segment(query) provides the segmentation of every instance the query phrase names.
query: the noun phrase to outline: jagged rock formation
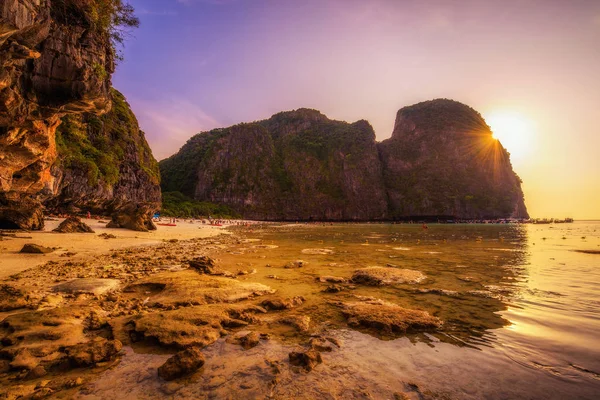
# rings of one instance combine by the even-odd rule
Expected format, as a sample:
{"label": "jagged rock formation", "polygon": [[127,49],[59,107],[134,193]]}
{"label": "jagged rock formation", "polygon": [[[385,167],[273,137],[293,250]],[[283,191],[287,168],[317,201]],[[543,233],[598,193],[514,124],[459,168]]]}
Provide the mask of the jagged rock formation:
{"label": "jagged rock formation", "polygon": [[95,30],[81,21],[71,22],[60,6],[65,2],[54,3],[47,0],[2,0],[0,4],[0,213],[0,223],[5,226],[38,229],[44,227],[39,200],[52,195],[51,188],[53,179],[50,170],[56,156],[54,134],[62,116],[67,113],[91,112],[100,113],[108,111],[110,104],[109,91],[111,74],[114,68],[112,52],[106,33]]}
{"label": "jagged rock formation", "polygon": [[[111,90],[111,75],[114,70],[115,49],[110,40],[115,38],[112,30],[113,13],[123,11],[108,8],[100,9],[93,0],[0,0],[0,166],[0,228],[42,229],[43,225],[42,203],[53,209],[72,211],[83,209],[99,213],[113,213],[113,225],[145,230],[152,227],[148,216],[159,205],[158,169],[136,120],[121,94]],[[97,117],[110,111],[112,106],[115,110],[103,117]]]}
{"label": "jagged rock formation", "polygon": [[378,145],[380,152],[386,190],[389,198],[390,218],[441,217],[472,219],[477,218],[528,217],[521,188],[521,181],[512,169],[508,153],[499,142],[492,137],[492,132],[480,114],[473,109],[461,103],[445,99],[438,99],[405,107],[398,111],[392,136]]}
{"label": "jagged rock formation", "polygon": [[300,109],[295,111],[279,113],[267,120],[248,124],[242,124],[197,135],[190,139],[179,153],[160,163],[164,191],[179,191],[196,199],[229,205],[246,218],[270,220],[374,220],[384,218],[387,206],[373,128],[364,120],[352,124],[331,120],[316,110]]}
{"label": "jagged rock formation", "polygon": [[392,138],[377,144],[372,127],[365,121],[350,123],[331,120],[315,110],[302,109],[277,114],[267,120],[199,134],[191,138],[178,153],[160,163],[163,191],[178,191],[196,199],[228,205],[247,218],[270,220],[372,220],[438,217],[469,218],[527,217],[519,179],[512,169],[507,151],[492,136],[490,129],[480,115],[469,107],[451,100],[439,99],[404,108],[399,111]]}
{"label": "jagged rock formation", "polygon": [[101,116],[89,113],[65,116],[56,132],[56,138],[58,157],[51,171],[54,178],[52,192],[57,194],[45,202],[46,208],[52,211],[73,213],[83,210],[99,214],[105,213],[114,215],[111,226],[140,230],[154,229],[150,219],[152,212],[159,208],[161,195],[159,186],[160,178],[157,164],[134,115],[122,94],[112,88],[111,92],[112,104],[111,111]]}

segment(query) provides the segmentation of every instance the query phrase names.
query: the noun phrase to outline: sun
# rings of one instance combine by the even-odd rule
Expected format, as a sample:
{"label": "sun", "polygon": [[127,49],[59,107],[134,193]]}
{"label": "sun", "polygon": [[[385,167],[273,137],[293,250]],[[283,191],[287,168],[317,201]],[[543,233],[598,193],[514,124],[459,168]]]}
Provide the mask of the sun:
{"label": "sun", "polygon": [[532,121],[525,116],[517,112],[508,110],[497,110],[486,114],[484,117],[486,121],[491,128],[493,134],[493,138],[499,141],[509,152],[513,161],[520,161],[527,157],[531,151],[534,140],[534,125]]}

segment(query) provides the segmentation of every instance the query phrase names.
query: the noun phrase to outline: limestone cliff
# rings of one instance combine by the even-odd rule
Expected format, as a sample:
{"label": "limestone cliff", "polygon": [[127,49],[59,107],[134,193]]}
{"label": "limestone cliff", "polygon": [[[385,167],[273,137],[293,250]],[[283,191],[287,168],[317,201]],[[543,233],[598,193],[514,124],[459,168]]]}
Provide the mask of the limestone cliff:
{"label": "limestone cliff", "polygon": [[304,109],[276,114],[268,120],[197,134],[176,154],[160,163],[163,191],[179,191],[198,200],[228,205],[247,218],[270,220],[376,220],[432,217],[465,218],[527,217],[519,179],[513,171],[506,151],[491,135],[491,131],[481,116],[468,106],[449,100],[435,100],[400,109],[392,138],[377,145],[372,127],[365,121],[350,123],[331,120],[317,111]]}
{"label": "limestone cliff", "polygon": [[[0,0],[0,158],[0,227],[10,228],[41,229],[43,225],[42,202],[55,209],[62,202],[72,209],[82,208],[100,212],[115,212],[113,222],[119,226],[143,227],[159,199],[158,179],[152,156],[131,112],[120,94],[111,92],[111,75],[114,70],[115,44],[123,39],[121,28],[138,25],[132,8],[119,1],[77,0]],[[95,117],[109,112],[113,103],[117,110],[103,118]],[[55,135],[60,123],[64,123],[58,136],[58,150]],[[59,164],[55,163],[59,152],[61,156]]]}
{"label": "limestone cliff", "polygon": [[44,226],[39,200],[53,195],[50,189],[53,185],[50,169],[56,157],[55,132],[62,116],[68,113],[91,112],[102,113],[110,108],[109,90],[110,84],[110,74],[113,70],[113,56],[107,35],[80,21],[72,22],[58,5],[64,5],[64,1],[54,4],[47,0],[1,0],[0,5],[0,219],[1,225],[37,229]]}
{"label": "limestone cliff", "polygon": [[[56,138],[58,157],[52,169],[55,187],[51,190],[56,194],[45,202],[46,208],[53,211],[78,212],[83,210],[95,213],[117,214],[115,221],[123,214],[130,214],[136,211],[149,213],[159,208],[161,195],[158,165],[155,160],[135,117],[123,95],[114,89],[111,92],[112,104],[111,111],[101,116],[88,113],[64,116],[56,132]],[[143,225],[150,219],[146,217],[136,225],[123,226],[142,231],[150,225]]]}
{"label": "limestone cliff", "polygon": [[270,220],[374,220],[384,218],[387,206],[373,129],[365,120],[351,124],[332,120],[315,110],[300,109],[295,111],[279,113],[267,120],[199,134],[190,139],[180,152],[160,163],[164,191],[179,191],[198,200],[226,204],[247,218]]}
{"label": "limestone cliff", "polygon": [[475,218],[528,217],[521,188],[521,181],[512,169],[508,153],[498,141],[493,139],[491,130],[479,113],[465,105],[452,100],[438,99],[406,107],[398,111],[392,137],[379,144],[385,185],[389,200],[390,218],[433,217],[442,216],[471,219]]}

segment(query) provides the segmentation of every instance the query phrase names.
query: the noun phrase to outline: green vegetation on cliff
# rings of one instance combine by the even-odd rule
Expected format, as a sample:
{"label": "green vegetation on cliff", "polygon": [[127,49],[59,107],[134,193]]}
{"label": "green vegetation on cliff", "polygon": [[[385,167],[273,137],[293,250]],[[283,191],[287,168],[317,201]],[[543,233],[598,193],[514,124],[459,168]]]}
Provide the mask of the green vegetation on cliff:
{"label": "green vegetation on cliff", "polygon": [[113,186],[120,178],[120,168],[124,162],[135,162],[148,176],[151,182],[158,184],[160,180],[158,165],[144,137],[144,133],[140,131],[135,117],[123,95],[116,90],[111,89],[112,107],[110,112],[101,116],[90,114],[65,116],[56,132],[56,140],[58,157],[56,165],[63,169],[83,171],[87,176],[89,185],[94,186],[98,185]]}

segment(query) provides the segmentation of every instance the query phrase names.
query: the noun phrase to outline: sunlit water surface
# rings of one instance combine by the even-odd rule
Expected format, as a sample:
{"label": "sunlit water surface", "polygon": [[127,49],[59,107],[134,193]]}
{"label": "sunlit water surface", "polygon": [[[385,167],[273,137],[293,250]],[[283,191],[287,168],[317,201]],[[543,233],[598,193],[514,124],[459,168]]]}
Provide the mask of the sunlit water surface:
{"label": "sunlit water surface", "polygon": [[[569,398],[600,399],[600,255],[580,253],[575,250],[600,250],[600,221],[546,225],[432,225],[426,230],[417,225],[368,224],[356,225],[285,226],[243,233],[246,238],[235,247],[215,247],[214,255],[225,268],[232,270],[256,268],[257,274],[241,278],[265,283],[287,296],[303,295],[307,300],[301,311],[311,316],[314,326],[326,326],[345,342],[341,349],[324,357],[327,366],[313,371],[313,377],[289,378],[289,387],[314,378],[314,385],[328,381],[334,386],[363,384],[375,398],[395,390],[404,391],[413,383],[436,397],[463,399],[499,398],[558,399]],[[410,308],[426,310],[445,321],[440,333],[381,338],[376,332],[350,330],[332,301],[356,301],[356,295],[376,297]],[[361,286],[334,294],[323,293],[325,285],[314,278],[324,275],[350,277],[357,267],[386,265],[419,270],[428,277],[421,284],[380,287]],[[245,353],[223,341],[205,350],[216,357],[207,362],[203,378],[189,384],[178,394],[193,397],[206,392],[212,372],[219,371],[219,378],[235,376],[245,359],[263,359],[266,353],[276,353],[284,359],[287,350],[264,345]],[[240,387],[254,387],[253,397],[269,394],[266,388],[261,389],[260,376],[250,378],[251,373],[242,375],[252,381]],[[103,379],[109,394],[118,370],[100,380],[92,394],[102,397]],[[153,356],[157,359],[136,359],[134,365],[160,365],[165,356]],[[298,258],[305,262],[304,268],[284,269],[283,265]],[[285,332],[279,332],[282,346],[293,346],[294,332],[290,331],[288,344]],[[303,249],[330,249],[332,254],[310,255]],[[235,380],[227,379],[229,393],[236,393]],[[279,393],[286,398],[300,388]],[[130,377],[124,369],[120,376]],[[139,379],[132,383],[140,389]]]}

